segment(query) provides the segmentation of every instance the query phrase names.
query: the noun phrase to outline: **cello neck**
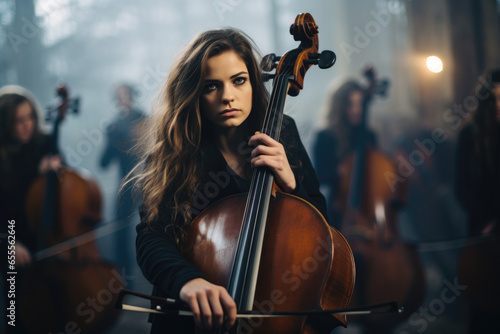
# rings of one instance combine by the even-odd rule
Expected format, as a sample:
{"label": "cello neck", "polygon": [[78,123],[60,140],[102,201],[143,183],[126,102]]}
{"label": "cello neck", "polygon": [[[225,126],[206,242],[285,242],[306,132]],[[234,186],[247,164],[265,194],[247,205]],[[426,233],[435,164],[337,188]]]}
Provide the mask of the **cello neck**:
{"label": "cello neck", "polygon": [[363,197],[364,179],[366,164],[366,154],[368,147],[368,143],[369,139],[368,135],[367,122],[368,107],[371,99],[371,95],[365,95],[362,104],[362,115],[361,122],[359,126],[359,130],[356,138],[353,138],[354,142],[352,172],[350,178],[350,184],[347,202],[347,210],[360,210],[362,205]]}
{"label": "cello neck", "polygon": [[[58,185],[58,177],[57,172],[53,170],[49,170],[46,174],[46,181],[43,202],[42,214],[40,230],[38,234],[38,248],[41,249],[45,248],[47,244],[46,232],[50,231],[54,229],[58,220],[56,209],[57,207],[56,203],[58,196],[57,197]],[[58,146],[58,142],[60,125],[64,118],[68,105],[68,89],[64,86],[59,86],[56,91],[61,100],[58,106],[54,110],[56,111],[54,123],[51,133],[48,139],[48,155],[55,155],[59,154]]]}
{"label": "cello neck", "polygon": [[[274,178],[272,173],[266,168],[259,168],[254,170],[246,205],[233,268],[229,282],[228,291],[235,301],[240,310],[251,310],[253,305],[258,272],[269,204]],[[279,74],[274,82],[273,89],[267,111],[262,132],[274,139],[279,140],[283,115],[284,106],[289,86],[288,75]]]}

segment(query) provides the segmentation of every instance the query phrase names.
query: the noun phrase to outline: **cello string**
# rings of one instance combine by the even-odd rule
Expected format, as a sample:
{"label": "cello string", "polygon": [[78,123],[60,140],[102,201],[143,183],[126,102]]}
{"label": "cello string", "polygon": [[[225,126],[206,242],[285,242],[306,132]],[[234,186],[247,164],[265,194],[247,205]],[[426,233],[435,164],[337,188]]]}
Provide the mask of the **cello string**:
{"label": "cello string", "polygon": [[[237,302],[241,301],[243,292],[241,287],[245,285],[245,279],[247,275],[249,263],[247,254],[251,248],[250,239],[249,235],[252,234],[253,229],[251,225],[257,209],[255,204],[256,200],[256,194],[259,187],[259,183],[260,175],[259,170],[255,169],[253,173],[249,190],[247,201],[244,212],[242,226],[240,230],[237,247],[237,251],[234,258],[228,288],[233,297]],[[264,119],[264,127],[267,121],[269,108],[272,106],[274,100],[275,94],[271,94],[271,102],[267,108]],[[242,277],[242,281],[234,281],[233,277]],[[275,80],[274,85],[275,87],[276,82]]]}
{"label": "cello string", "polygon": [[[245,211],[245,222],[244,226],[245,230],[246,240],[248,240],[243,251],[248,253],[248,256],[238,261],[241,262],[246,261],[244,264],[244,271],[243,280],[241,283],[243,287],[247,286],[246,281],[249,276],[248,274],[251,262],[250,257],[255,261],[260,261],[254,255],[252,251],[254,247],[255,236],[257,232],[257,226],[256,222],[262,210],[262,202],[265,191],[264,187],[266,180],[269,180],[269,172],[265,169],[256,169],[253,177],[249,197]],[[275,111],[280,104],[280,99],[282,95],[283,79],[283,75],[278,75],[275,83],[270,101],[264,120],[264,127],[262,130],[263,133],[272,135],[268,130],[273,122],[270,120],[275,118]],[[243,289],[238,293],[243,294]]]}

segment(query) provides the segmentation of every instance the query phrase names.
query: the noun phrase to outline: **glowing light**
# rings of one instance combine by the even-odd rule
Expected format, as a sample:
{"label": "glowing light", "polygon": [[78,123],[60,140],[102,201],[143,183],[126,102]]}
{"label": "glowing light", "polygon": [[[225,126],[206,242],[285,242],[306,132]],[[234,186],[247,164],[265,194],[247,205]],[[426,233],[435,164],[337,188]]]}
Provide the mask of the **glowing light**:
{"label": "glowing light", "polygon": [[435,56],[428,56],[426,60],[426,65],[428,69],[432,72],[437,73],[441,72],[443,69],[443,64],[440,58],[439,58]]}

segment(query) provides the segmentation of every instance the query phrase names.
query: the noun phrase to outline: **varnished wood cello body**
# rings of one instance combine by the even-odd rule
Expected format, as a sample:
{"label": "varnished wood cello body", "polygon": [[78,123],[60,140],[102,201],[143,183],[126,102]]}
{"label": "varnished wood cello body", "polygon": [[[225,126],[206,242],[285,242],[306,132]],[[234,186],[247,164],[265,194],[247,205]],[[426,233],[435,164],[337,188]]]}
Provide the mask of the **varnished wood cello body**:
{"label": "varnished wood cello body", "polygon": [[[355,273],[352,252],[344,237],[336,230],[330,227],[317,209],[307,202],[295,196],[279,191],[273,184],[273,175],[268,169],[257,169],[254,173],[248,194],[235,195],[215,203],[197,216],[190,226],[188,237],[183,250],[184,256],[204,273],[210,282],[227,287],[239,310],[271,311],[314,310],[346,307],[352,294]],[[335,58],[332,52],[318,53],[317,26],[310,14],[299,14],[290,30],[295,39],[301,41],[300,46],[281,57],[277,69],[270,101],[262,131],[278,141],[280,132],[286,94],[296,96],[302,87],[305,73],[313,63],[325,68],[332,66]],[[339,325],[346,326],[347,322],[344,315],[304,316],[266,319],[240,320],[231,332],[238,333],[324,333]]]}
{"label": "varnished wood cello body", "polygon": [[[22,273],[18,298],[18,317],[21,328],[28,333],[44,334],[51,333],[104,333],[116,320],[119,313],[113,307],[115,298],[123,287],[123,282],[117,268],[102,259],[96,243],[92,240],[80,245],[73,245],[51,257],[38,257],[39,252],[33,254],[33,264]],[[97,183],[89,177],[65,167],[59,171],[50,171],[36,179],[28,191],[26,202],[27,217],[31,230],[37,234],[37,247],[39,251],[51,247],[55,247],[70,239],[86,233],[91,233],[95,226],[101,219],[101,194]],[[64,117],[70,101],[66,86],[60,86],[57,91],[62,100],[57,109],[57,116],[50,139],[50,154],[57,154],[57,141],[59,126]]]}
{"label": "varnished wood cello body", "polygon": [[365,73],[371,83],[364,93],[360,138],[356,138],[353,152],[339,165],[340,178],[339,195],[343,215],[342,232],[350,243],[355,257],[357,274],[356,286],[350,307],[381,302],[387,300],[397,300],[405,311],[397,316],[360,317],[352,319],[363,324],[367,330],[383,331],[388,330],[406,318],[419,307],[424,298],[425,282],[423,267],[416,249],[406,244],[399,237],[397,222],[398,211],[406,200],[406,188],[402,187],[400,182],[393,182],[399,175],[394,162],[387,156],[373,147],[370,142],[366,123],[369,103],[374,93],[385,94],[386,82],[377,82],[373,68],[369,68]]}

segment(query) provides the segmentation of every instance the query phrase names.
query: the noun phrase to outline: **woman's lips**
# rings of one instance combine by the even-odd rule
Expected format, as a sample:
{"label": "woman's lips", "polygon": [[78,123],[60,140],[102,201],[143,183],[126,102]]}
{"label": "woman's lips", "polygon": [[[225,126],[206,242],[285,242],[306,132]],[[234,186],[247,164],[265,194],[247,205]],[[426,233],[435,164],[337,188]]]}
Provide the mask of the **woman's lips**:
{"label": "woman's lips", "polygon": [[240,110],[241,109],[237,109],[233,108],[231,109],[227,109],[223,111],[218,115],[222,116],[232,116],[237,114]]}

